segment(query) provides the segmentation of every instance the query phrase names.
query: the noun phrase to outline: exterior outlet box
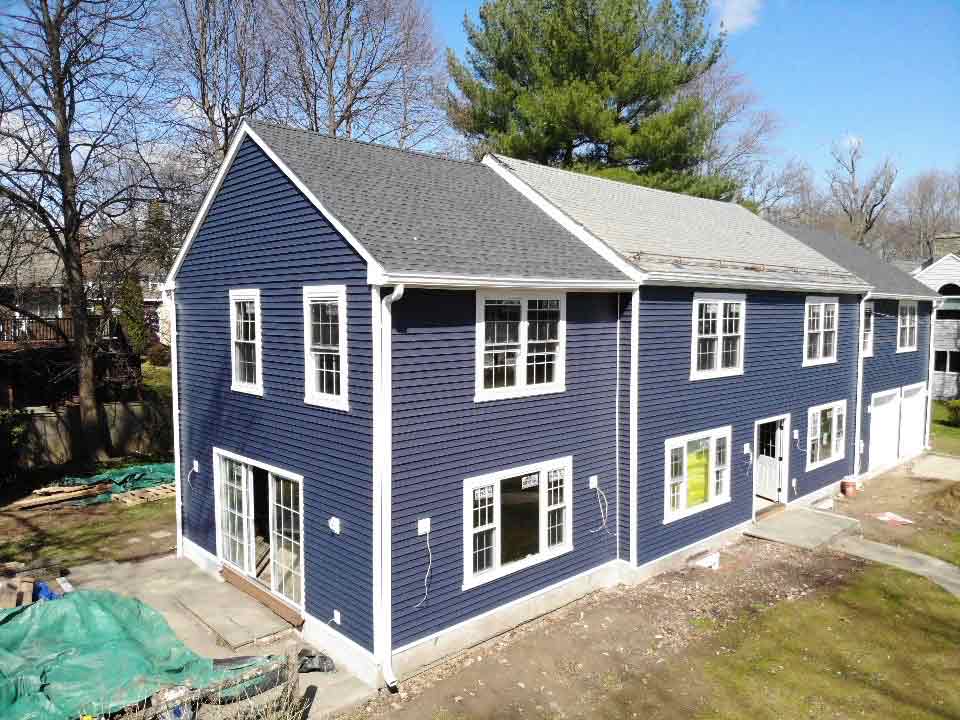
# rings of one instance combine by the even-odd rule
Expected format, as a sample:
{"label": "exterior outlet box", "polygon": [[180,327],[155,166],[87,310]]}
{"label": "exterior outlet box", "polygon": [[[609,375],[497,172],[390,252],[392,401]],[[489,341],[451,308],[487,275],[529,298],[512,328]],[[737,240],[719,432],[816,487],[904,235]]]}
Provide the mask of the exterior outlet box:
{"label": "exterior outlet box", "polygon": [[336,517],[330,517],[328,521],[328,525],[331,531],[335,534],[341,534],[341,522],[340,518]]}
{"label": "exterior outlet box", "polygon": [[417,524],[417,532],[418,536],[426,535],[430,532],[431,528],[431,519],[428,517],[418,519]]}
{"label": "exterior outlet box", "polygon": [[799,441],[799,429],[793,429],[792,434],[794,440]]}
{"label": "exterior outlet box", "polygon": [[598,475],[591,475],[589,478],[589,488],[594,489],[598,489]]}
{"label": "exterior outlet box", "polygon": [[794,492],[795,494],[797,491],[797,480],[795,477],[791,479],[791,485]]}
{"label": "exterior outlet box", "polygon": [[341,614],[339,610],[334,608],[333,613],[333,622],[340,626],[341,623]]}
{"label": "exterior outlet box", "polygon": [[192,464],[192,468],[193,472],[198,473],[199,471],[199,463],[197,459],[194,459]]}
{"label": "exterior outlet box", "polygon": [[750,455],[752,452],[750,443],[745,443],[743,447],[743,454],[746,455]]}

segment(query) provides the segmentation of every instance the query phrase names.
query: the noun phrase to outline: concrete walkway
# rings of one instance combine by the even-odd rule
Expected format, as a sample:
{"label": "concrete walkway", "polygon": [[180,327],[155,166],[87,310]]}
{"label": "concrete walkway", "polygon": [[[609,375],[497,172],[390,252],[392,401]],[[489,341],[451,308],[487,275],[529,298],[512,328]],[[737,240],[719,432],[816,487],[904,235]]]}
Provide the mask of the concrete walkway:
{"label": "concrete walkway", "polygon": [[[255,600],[232,586],[205,573],[188,560],[166,556],[141,562],[102,562],[72,568],[69,578],[77,589],[101,589],[136,597],[162,614],[181,641],[197,654],[213,659],[249,655],[294,655],[306,645],[288,624]],[[352,675],[338,668],[334,673],[308,673],[299,675],[300,692],[312,700],[309,718],[326,718],[362,703],[377,692]]]}
{"label": "concrete walkway", "polygon": [[842,534],[856,530],[860,523],[855,519],[802,507],[788,507],[787,509],[759,520],[744,532],[747,536],[813,550],[829,543]]}
{"label": "concrete walkway", "polygon": [[931,453],[927,453],[917,458],[910,463],[910,471],[914,477],[932,478],[953,481],[960,481],[960,463],[956,457]]}
{"label": "concrete walkway", "polygon": [[831,544],[832,548],[853,556],[888,565],[925,577],[939,585],[956,596],[960,598],[960,567],[921,553],[853,536],[836,538]]}

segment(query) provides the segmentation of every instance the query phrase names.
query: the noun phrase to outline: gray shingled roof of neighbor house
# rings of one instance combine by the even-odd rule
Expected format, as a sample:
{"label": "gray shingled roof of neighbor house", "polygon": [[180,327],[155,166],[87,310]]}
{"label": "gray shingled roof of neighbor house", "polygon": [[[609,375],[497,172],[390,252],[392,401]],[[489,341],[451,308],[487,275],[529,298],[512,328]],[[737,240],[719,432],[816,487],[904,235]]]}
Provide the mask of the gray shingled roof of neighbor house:
{"label": "gray shingled roof of neighbor house", "polygon": [[873,253],[855,244],[841,234],[804,226],[785,224],[778,224],[781,229],[830,259],[864,279],[873,286],[872,292],[876,295],[885,295],[919,297],[933,299],[939,297],[936,292],[893,264],[885,262]]}
{"label": "gray shingled roof of neighbor house", "polygon": [[739,205],[657,190],[544,166],[494,154],[496,160],[550,203],[647,274],[649,283],[719,284],[797,289],[822,286],[854,292],[866,289],[867,283],[846,269]]}
{"label": "gray shingled roof of neighbor house", "polygon": [[404,275],[537,279],[630,284],[629,278],[521,195],[491,169],[480,163],[454,160],[362,142],[332,138],[312,132],[251,122],[252,129],[389,274]]}

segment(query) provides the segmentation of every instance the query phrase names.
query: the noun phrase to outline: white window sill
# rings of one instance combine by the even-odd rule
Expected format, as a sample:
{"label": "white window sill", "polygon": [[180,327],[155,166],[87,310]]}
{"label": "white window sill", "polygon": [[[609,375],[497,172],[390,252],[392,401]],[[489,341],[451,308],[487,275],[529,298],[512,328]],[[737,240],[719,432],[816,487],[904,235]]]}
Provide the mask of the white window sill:
{"label": "white window sill", "polygon": [[536,554],[493,570],[486,571],[476,575],[465,576],[461,589],[465,591],[493,581],[566,554],[573,550],[573,544],[565,544],[552,548],[545,552]]}
{"label": "white window sill", "polygon": [[731,497],[727,495],[704,504],[698,505],[678,513],[673,513],[665,516],[662,524],[667,525],[677,521],[726,504],[731,501]]}
{"label": "white window sill", "polygon": [[906,347],[902,348],[898,347],[896,351],[897,354],[913,352],[916,352],[918,348],[916,347]]}
{"label": "white window sill", "polygon": [[837,364],[837,357],[830,357],[832,358],[813,359],[815,360],[805,359],[802,364],[802,367],[809,367],[832,364]]}
{"label": "white window sill", "polygon": [[845,453],[834,457],[811,464],[808,461],[804,470],[807,472],[813,471],[842,460],[845,458]]}
{"label": "white window sill", "polygon": [[311,406],[320,407],[349,412],[349,402],[347,396],[324,395],[320,394],[313,394],[304,396],[304,403]]}
{"label": "white window sill", "polygon": [[231,385],[231,391],[237,392],[259,396],[263,396],[264,394],[262,385],[239,384],[235,382]]}
{"label": "white window sill", "polygon": [[475,392],[474,403],[508,399],[521,398],[566,392],[565,384],[559,384],[553,383],[548,385],[525,386],[513,388],[507,388],[495,390],[479,390]]}
{"label": "white window sill", "polygon": [[874,354],[872,348],[871,350],[863,353],[863,357],[866,358],[872,358]]}
{"label": "white window sill", "polygon": [[727,369],[708,371],[691,371],[690,377],[690,381],[694,381],[714,379],[729,377],[741,376],[745,373],[742,367],[741,368]]}

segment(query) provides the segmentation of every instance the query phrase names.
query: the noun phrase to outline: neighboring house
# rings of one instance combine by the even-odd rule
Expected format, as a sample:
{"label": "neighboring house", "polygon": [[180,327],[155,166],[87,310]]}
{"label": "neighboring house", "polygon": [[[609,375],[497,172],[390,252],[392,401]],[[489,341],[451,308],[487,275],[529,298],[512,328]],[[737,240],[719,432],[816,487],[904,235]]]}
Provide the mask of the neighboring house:
{"label": "neighboring house", "polygon": [[822,254],[870,283],[872,289],[863,299],[861,326],[863,358],[860,422],[862,426],[859,470],[873,473],[880,472],[920,452],[928,444],[926,420],[930,395],[926,389],[930,366],[930,322],[939,294],[892,264],[886,263],[873,253],[852,243],[844,236],[808,227],[780,225],[783,229]]}
{"label": "neighboring house", "polygon": [[[600,586],[639,579],[735,536],[770,504],[813,500],[858,471],[861,311],[873,283],[739,206],[637,187],[495,156],[478,163],[455,161],[257,123],[240,128],[167,281],[172,325],[179,552],[257,593],[267,592],[303,621],[303,634],[370,682],[387,681]],[[885,359],[894,340],[885,326],[873,336],[874,356]],[[927,310],[918,310],[914,335],[919,349]]]}
{"label": "neighboring house", "polygon": [[934,327],[934,352],[933,397],[937,399],[955,399],[960,397],[960,234],[952,233],[938,236],[934,243],[934,259],[913,271],[913,278],[944,296],[943,304],[936,312]]}

